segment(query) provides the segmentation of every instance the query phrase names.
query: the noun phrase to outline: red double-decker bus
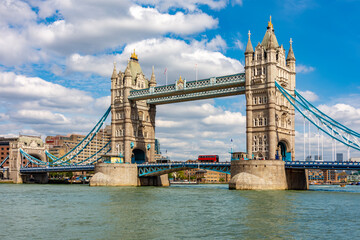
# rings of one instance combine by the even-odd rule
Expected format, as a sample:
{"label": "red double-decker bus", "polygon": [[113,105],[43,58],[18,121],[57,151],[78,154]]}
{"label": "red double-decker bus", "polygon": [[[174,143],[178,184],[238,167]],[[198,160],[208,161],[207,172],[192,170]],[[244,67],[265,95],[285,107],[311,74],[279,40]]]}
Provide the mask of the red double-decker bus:
{"label": "red double-decker bus", "polygon": [[219,162],[219,156],[217,155],[199,155],[198,157],[198,161],[203,162]]}

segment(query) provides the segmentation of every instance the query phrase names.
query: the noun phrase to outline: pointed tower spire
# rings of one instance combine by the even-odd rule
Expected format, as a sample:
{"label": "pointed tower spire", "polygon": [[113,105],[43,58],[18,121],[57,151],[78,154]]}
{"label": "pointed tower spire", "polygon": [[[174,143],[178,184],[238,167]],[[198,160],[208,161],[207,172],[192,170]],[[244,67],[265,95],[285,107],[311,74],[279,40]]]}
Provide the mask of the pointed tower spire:
{"label": "pointed tower spire", "polygon": [[292,39],[291,37],[289,43],[290,41],[290,47],[288,53],[286,61],[287,59],[287,61],[290,60],[294,60],[294,61],[296,60],[294,54],[292,46],[292,41],[293,43]]}
{"label": "pointed tower spire", "polygon": [[149,86],[151,87],[155,87],[156,85],[156,81],[154,71],[154,66],[152,66],[152,73]]}
{"label": "pointed tower spire", "polygon": [[113,64],[114,64],[114,66],[113,71],[111,79],[113,79],[117,78],[116,64],[115,60]]}
{"label": "pointed tower spire", "polygon": [[248,40],[245,52],[245,54],[247,53],[251,53],[255,52],[253,50],[253,48],[250,37],[251,35],[251,33],[249,29],[248,36]]}

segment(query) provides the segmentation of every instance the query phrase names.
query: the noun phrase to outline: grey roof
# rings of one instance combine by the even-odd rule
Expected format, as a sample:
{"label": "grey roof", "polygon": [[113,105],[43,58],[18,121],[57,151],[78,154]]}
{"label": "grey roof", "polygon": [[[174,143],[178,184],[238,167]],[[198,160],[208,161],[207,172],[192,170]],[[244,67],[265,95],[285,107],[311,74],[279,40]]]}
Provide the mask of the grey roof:
{"label": "grey roof", "polygon": [[254,52],[253,47],[251,42],[250,37],[249,37],[246,48],[245,53],[253,53]]}
{"label": "grey roof", "polygon": [[296,60],[294,54],[292,46],[292,44],[290,44],[290,47],[288,53],[286,61],[287,60]]}
{"label": "grey roof", "polygon": [[266,50],[270,48],[275,48],[279,47],[279,45],[274,32],[273,28],[269,27],[268,28],[263,39],[261,44],[265,49]]}

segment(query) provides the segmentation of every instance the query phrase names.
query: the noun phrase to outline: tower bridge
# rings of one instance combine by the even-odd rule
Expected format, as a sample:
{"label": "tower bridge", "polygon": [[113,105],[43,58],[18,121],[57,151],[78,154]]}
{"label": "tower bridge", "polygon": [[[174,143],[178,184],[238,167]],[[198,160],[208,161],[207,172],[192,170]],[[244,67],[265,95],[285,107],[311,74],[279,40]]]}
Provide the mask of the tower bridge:
{"label": "tower bridge", "polygon": [[[236,189],[308,189],[306,169],[359,169],[359,164],[343,163],[306,163],[295,160],[295,109],[316,127],[336,141],[356,150],[360,150],[360,134],[357,133],[327,116],[310,103],[296,91],[295,57],[291,38],[287,54],[282,44],[278,44],[273,25],[270,20],[262,41],[253,48],[250,31],[245,52],[245,72],[193,81],[187,81],[180,77],[173,85],[157,86],[154,68],[149,81],[142,72],[138,56],[133,52],[124,72],[118,72],[115,65],[111,78],[111,106],[83,141],[68,153],[58,158],[45,151],[50,162],[46,162],[28,154],[26,150],[18,150],[33,164],[41,168],[21,168],[19,172],[25,175],[42,171],[47,172],[67,169],[73,171],[84,166],[97,172],[92,180],[91,185],[148,185],[155,182],[162,184],[167,181],[165,173],[181,169],[198,167],[231,173],[232,178],[228,187]],[[156,105],[243,94],[246,98],[246,151],[252,160],[236,160],[229,163],[199,164],[185,163],[160,165],[154,163],[155,147],[155,131]],[[87,147],[99,130],[111,111],[111,140],[92,156],[80,162],[74,162],[77,156]]]}

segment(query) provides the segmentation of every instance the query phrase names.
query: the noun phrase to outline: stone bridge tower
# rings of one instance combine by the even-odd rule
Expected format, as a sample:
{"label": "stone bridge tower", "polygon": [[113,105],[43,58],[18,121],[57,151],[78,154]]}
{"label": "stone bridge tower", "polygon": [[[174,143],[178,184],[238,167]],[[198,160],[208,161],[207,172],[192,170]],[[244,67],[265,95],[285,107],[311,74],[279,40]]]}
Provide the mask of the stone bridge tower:
{"label": "stone bridge tower", "polygon": [[131,90],[135,90],[147,88],[157,85],[153,69],[150,81],[146,79],[141,69],[138,58],[134,51],[124,72],[117,73],[115,65],[111,79],[111,109],[112,117],[111,124],[112,130],[111,143],[113,155],[120,155],[124,157],[124,163],[138,163],[154,161],[155,147],[155,121],[156,109],[155,105],[146,104],[146,100],[136,101],[127,100]]}
{"label": "stone bridge tower", "polygon": [[21,149],[30,155],[44,162],[47,162],[47,158],[45,152],[49,148],[44,143],[40,137],[34,136],[26,136],[20,135],[17,140],[9,143],[10,150],[9,153],[9,177],[14,183],[18,183],[29,182],[32,177],[34,178],[35,182],[40,183],[47,183],[48,179],[48,173],[43,173],[30,175],[26,174],[20,174],[20,168],[27,165],[31,167],[37,167],[37,164],[28,163],[30,162],[21,156],[20,149]]}
{"label": "stone bridge tower", "polygon": [[250,38],[250,31],[245,53],[246,94],[247,120],[247,152],[255,158],[264,159],[271,159],[294,160],[295,156],[295,138],[294,119],[295,115],[294,108],[282,95],[275,87],[275,80],[288,91],[294,95],[295,83],[295,59],[292,47],[292,42],[290,38],[290,45],[287,57],[283,45],[279,46],[270,17],[265,35],[261,43],[258,43],[254,50]]}

